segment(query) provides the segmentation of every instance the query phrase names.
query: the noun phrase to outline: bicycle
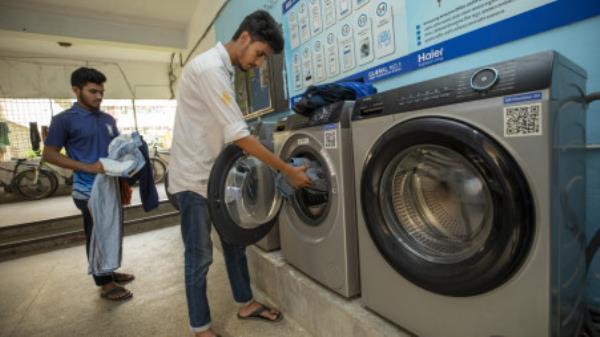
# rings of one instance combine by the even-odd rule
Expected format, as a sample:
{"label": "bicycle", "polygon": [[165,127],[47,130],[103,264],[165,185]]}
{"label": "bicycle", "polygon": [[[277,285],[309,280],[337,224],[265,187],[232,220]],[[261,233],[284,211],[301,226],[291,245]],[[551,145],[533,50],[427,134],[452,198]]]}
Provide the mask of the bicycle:
{"label": "bicycle", "polygon": [[[1,170],[7,171],[13,173],[9,183],[0,180],[0,183],[6,192],[15,194],[22,199],[31,200],[36,200],[48,197],[55,193],[58,187],[58,176],[50,169],[46,168],[43,159],[36,164],[28,163],[28,159],[17,159],[16,164],[12,170],[0,167]],[[19,171],[20,166],[26,166],[26,169]]]}
{"label": "bicycle", "polygon": [[152,166],[153,176],[154,183],[157,184],[163,181],[165,177],[165,173],[168,165],[166,161],[162,157],[161,159],[160,153],[158,149],[159,144],[155,142],[152,144],[153,150],[153,156],[149,159]]}

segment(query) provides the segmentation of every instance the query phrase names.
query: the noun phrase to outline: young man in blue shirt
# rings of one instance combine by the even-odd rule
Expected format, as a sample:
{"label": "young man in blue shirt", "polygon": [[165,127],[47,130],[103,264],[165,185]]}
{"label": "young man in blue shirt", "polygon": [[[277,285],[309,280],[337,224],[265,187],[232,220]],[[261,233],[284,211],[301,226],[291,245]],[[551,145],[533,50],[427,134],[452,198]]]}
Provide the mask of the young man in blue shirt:
{"label": "young man in blue shirt", "polygon": [[[88,202],[96,173],[104,173],[103,167],[98,158],[108,157],[108,147],[112,139],[117,136],[118,132],[115,119],[111,116],[101,111],[100,106],[104,93],[104,84],[106,77],[100,72],[92,68],[81,67],[73,72],[71,76],[72,89],[77,98],[77,102],[70,108],[54,116],[50,125],[43,154],[43,159],[48,162],[74,171],[72,196],[75,204],[82,213],[86,240],[86,251],[89,257],[89,245],[93,223],[88,207]],[[96,285],[101,287],[101,296],[110,300],[124,300],[132,297],[132,293],[120,285],[134,280],[134,275],[114,272],[108,275],[93,275]],[[66,148],[67,156],[62,155],[59,150]]]}

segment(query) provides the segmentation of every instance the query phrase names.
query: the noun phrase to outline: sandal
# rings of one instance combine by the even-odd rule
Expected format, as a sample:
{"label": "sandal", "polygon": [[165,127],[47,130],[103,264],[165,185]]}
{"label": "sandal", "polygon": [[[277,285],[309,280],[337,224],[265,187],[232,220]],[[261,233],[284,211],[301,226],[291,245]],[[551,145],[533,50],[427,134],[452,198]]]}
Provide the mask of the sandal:
{"label": "sandal", "polygon": [[261,320],[274,323],[277,322],[281,321],[283,319],[283,315],[281,312],[273,313],[276,317],[275,319],[271,319],[265,316],[261,315],[264,312],[269,312],[273,309],[263,304],[260,304],[262,305],[248,315],[246,316],[242,316],[238,313],[237,315],[238,319],[245,320],[250,319],[254,319]]}
{"label": "sandal", "polygon": [[134,280],[135,278],[135,276],[131,274],[112,272],[113,280],[116,283],[122,284],[126,284]]}
{"label": "sandal", "polygon": [[102,291],[100,295],[102,299],[103,298],[114,301],[122,301],[127,300],[133,297],[133,295],[130,291],[123,287],[117,286],[107,291]]}

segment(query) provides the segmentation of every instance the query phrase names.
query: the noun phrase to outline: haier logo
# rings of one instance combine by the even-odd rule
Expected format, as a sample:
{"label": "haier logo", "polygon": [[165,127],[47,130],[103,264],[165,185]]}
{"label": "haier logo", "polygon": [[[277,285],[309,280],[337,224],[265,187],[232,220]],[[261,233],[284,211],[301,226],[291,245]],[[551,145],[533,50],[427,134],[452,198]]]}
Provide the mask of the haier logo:
{"label": "haier logo", "polygon": [[444,53],[444,48],[439,48],[441,49],[433,49],[428,52],[424,52],[418,55],[418,62],[420,66],[424,63],[428,63],[436,60],[440,58],[443,59]]}

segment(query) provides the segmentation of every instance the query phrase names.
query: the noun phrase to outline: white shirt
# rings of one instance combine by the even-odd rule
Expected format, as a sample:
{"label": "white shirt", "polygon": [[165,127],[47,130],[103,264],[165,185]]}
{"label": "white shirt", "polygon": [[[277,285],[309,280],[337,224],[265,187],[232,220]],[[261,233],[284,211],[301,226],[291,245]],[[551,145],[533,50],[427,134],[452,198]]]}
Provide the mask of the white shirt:
{"label": "white shirt", "polygon": [[173,194],[184,191],[192,191],[206,197],[208,181],[211,169],[216,158],[226,144],[245,137],[250,134],[242,113],[236,101],[233,86],[233,78],[234,70],[229,55],[223,45],[219,42],[215,47],[194,58],[183,70],[178,89],[176,114],[175,118],[173,142],[169,167],[169,192]]}

